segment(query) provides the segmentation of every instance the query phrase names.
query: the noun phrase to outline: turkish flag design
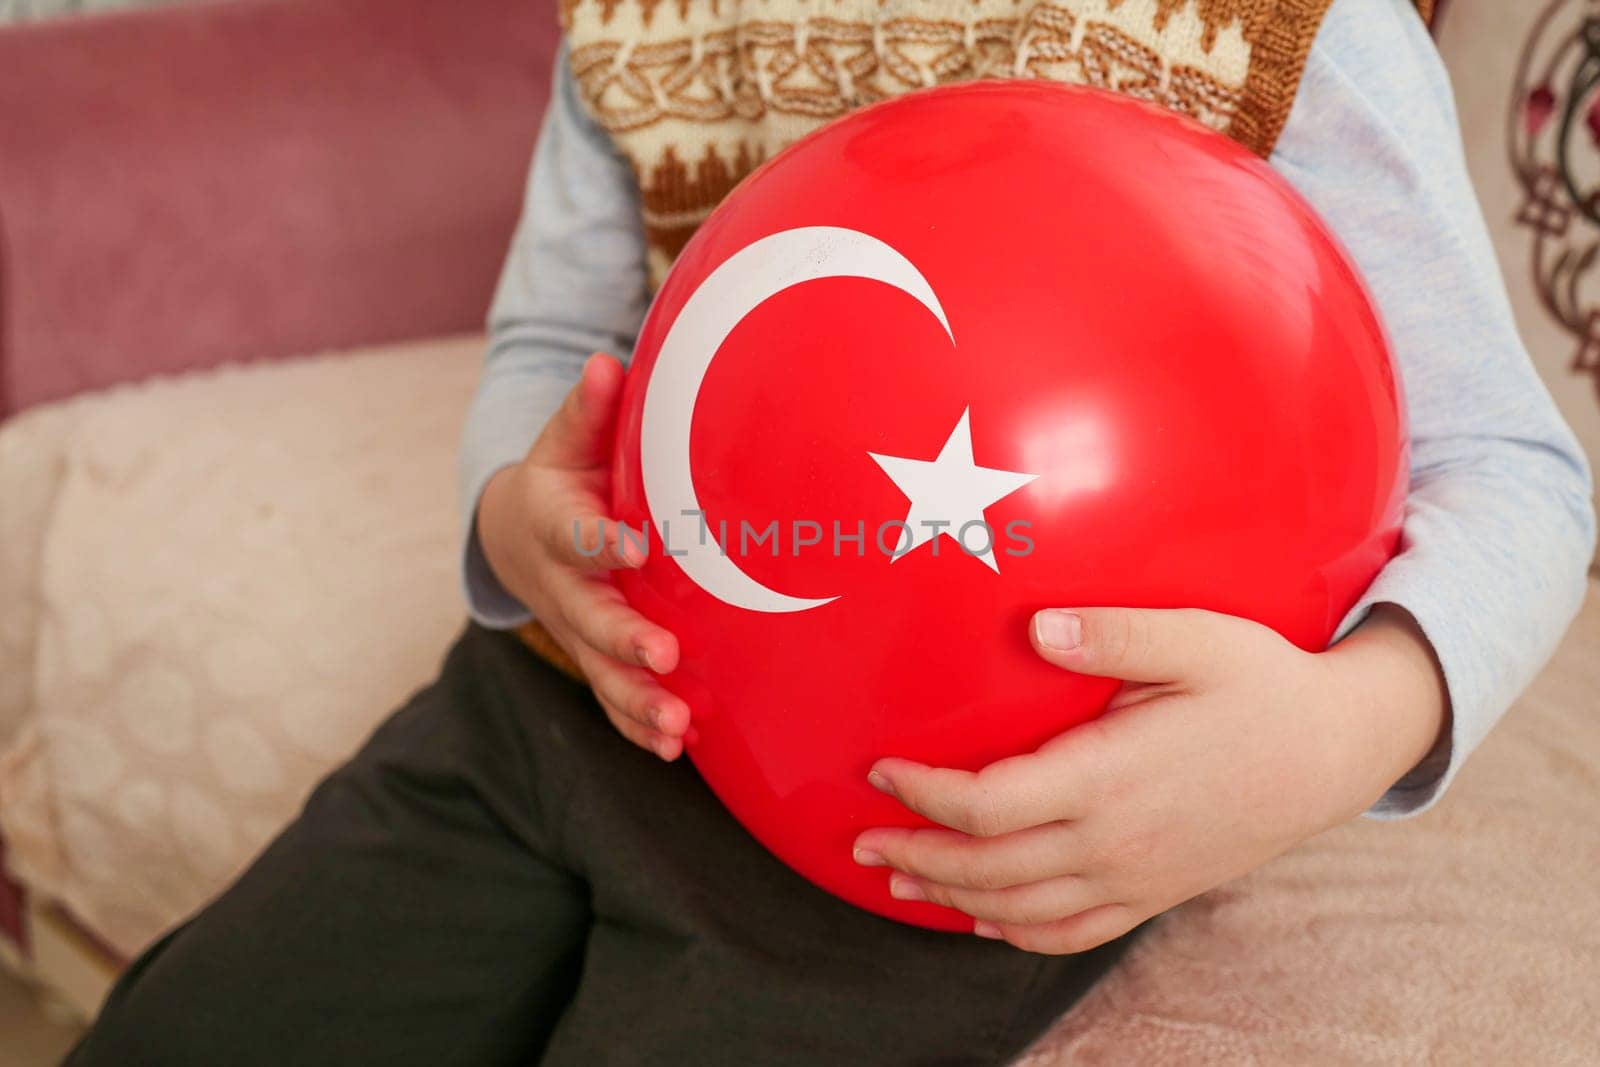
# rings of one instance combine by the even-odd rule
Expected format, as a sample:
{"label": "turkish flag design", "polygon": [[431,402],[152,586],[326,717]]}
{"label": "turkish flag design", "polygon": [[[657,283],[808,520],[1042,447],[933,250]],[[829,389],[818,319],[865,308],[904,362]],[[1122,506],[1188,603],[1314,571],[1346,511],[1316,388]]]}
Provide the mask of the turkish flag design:
{"label": "turkish flag design", "polygon": [[1101,605],[1206,608],[1260,620],[1306,649],[1319,649],[1395,548],[1407,481],[1403,399],[1378,317],[1354,266],[1309,206],[1264,162],[1193,122],[1123,97],[1055,84],[980,82],[910,94],[856,113],[798,143],[749,177],[696,233],[659,292],[638,342],[619,421],[614,486],[616,517],[653,530],[648,563],[617,578],[632,603],[679,636],[682,665],[665,681],[694,711],[690,759],[733,814],[776,855],[824,888],[884,916],[942,929],[971,930],[970,920],[932,904],[892,900],[883,871],[856,867],[849,846],[861,828],[920,821],[864,781],[869,764],[885,754],[971,769],[1036,746],[1099,713],[1117,683],[1067,674],[1039,660],[1027,642],[1028,619],[1038,608]]}

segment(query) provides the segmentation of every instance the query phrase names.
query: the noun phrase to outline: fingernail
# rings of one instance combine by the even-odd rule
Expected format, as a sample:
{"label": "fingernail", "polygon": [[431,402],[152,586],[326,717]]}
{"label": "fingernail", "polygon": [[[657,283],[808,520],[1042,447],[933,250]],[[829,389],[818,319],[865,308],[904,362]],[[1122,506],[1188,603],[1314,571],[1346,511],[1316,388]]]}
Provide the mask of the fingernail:
{"label": "fingernail", "polygon": [[655,670],[647,648],[642,644],[635,644],[634,649],[637,662],[642,666],[653,671]]}
{"label": "fingernail", "polygon": [[652,706],[648,710],[647,716],[652,726],[660,731],[661,728],[661,720],[662,712],[659,707]]}
{"label": "fingernail", "polygon": [[853,850],[853,858],[859,865],[871,867],[886,866],[886,860],[882,855],[874,851],[858,848]]}
{"label": "fingernail", "polygon": [[890,886],[891,896],[897,899],[909,901],[927,901],[927,896],[920,886],[914,881],[908,878],[895,877],[891,879]]}
{"label": "fingernail", "polygon": [[977,936],[989,939],[1003,939],[1003,934],[998,926],[990,922],[980,920],[975,922],[973,933]]}
{"label": "fingernail", "polygon": [[664,759],[671,759],[672,744],[671,740],[663,737],[654,739],[652,745],[657,755]]}
{"label": "fingernail", "polygon": [[1081,644],[1081,617],[1074,613],[1061,610],[1047,610],[1036,614],[1036,623],[1038,639],[1043,646],[1057,650],[1066,651],[1075,649]]}
{"label": "fingernail", "polygon": [[869,771],[867,778],[870,785],[889,796],[896,796],[894,786],[887,777],[874,769]]}

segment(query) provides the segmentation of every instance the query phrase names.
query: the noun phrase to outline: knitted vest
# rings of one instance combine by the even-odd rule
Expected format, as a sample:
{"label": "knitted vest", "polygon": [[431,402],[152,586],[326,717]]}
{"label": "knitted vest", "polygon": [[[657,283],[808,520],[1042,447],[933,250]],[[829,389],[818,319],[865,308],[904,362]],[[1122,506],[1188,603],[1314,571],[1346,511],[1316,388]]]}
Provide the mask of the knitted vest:
{"label": "knitted vest", "polygon": [[[1037,77],[1108,88],[1164,105],[1231,136],[1263,157],[1269,154],[1288,117],[1315,33],[1332,0],[571,0],[559,0],[571,66],[585,105],[630,163],[639,186],[652,287],[659,286],[673,260],[716,205],[751,170],[788,144],[852,109],[915,88],[985,77]],[[582,679],[580,670],[536,621],[518,630],[525,643],[566,672]],[[1414,0],[1424,19],[1430,19],[1435,0]]]}
{"label": "knitted vest", "polygon": [[[704,218],[745,175],[781,148],[856,107],[921,87],[985,77],[1036,77],[1108,88],[1167,106],[1229,135],[1263,157],[1269,154],[1288,116],[1316,30],[1331,0],[619,0],[559,0],[580,97],[633,167],[641,192],[652,286],[659,285],[672,261]],[[1426,20],[1435,0],[1414,0]]]}

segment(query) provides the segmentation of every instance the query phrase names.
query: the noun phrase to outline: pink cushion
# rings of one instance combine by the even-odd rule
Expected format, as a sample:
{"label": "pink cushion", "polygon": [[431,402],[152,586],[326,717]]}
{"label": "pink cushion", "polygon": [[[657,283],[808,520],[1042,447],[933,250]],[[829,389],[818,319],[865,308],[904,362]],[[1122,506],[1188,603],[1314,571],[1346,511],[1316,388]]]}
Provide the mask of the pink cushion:
{"label": "pink cushion", "polygon": [[57,21],[0,32],[0,414],[114,382],[243,359],[264,358],[480,327],[515,221],[557,37],[552,3],[524,0],[244,0]]}

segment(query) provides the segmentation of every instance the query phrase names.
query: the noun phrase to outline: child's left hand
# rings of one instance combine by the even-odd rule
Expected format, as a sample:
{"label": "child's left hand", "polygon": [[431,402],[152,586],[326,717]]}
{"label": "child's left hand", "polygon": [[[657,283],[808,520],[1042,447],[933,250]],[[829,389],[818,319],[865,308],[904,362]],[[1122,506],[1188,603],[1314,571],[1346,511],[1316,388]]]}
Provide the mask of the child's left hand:
{"label": "child's left hand", "polygon": [[1356,630],[1326,653],[1306,653],[1260,623],[1205,611],[1096,608],[1037,613],[1031,628],[1032,645],[1046,660],[1068,670],[1126,680],[1104,716],[1063,733],[1033,753],[999,761],[976,772],[935,768],[892,757],[877,761],[868,780],[942,828],[877,828],[861,833],[854,844],[857,863],[891,866],[891,892],[904,899],[926,899],[973,915],[976,933],[1040,953],[1078,953],[1116,937],[1151,917],[1246,872],[1296,844],[1365,810],[1430,751],[1447,719],[1446,687],[1433,653],[1409,613],[1381,603]]}

